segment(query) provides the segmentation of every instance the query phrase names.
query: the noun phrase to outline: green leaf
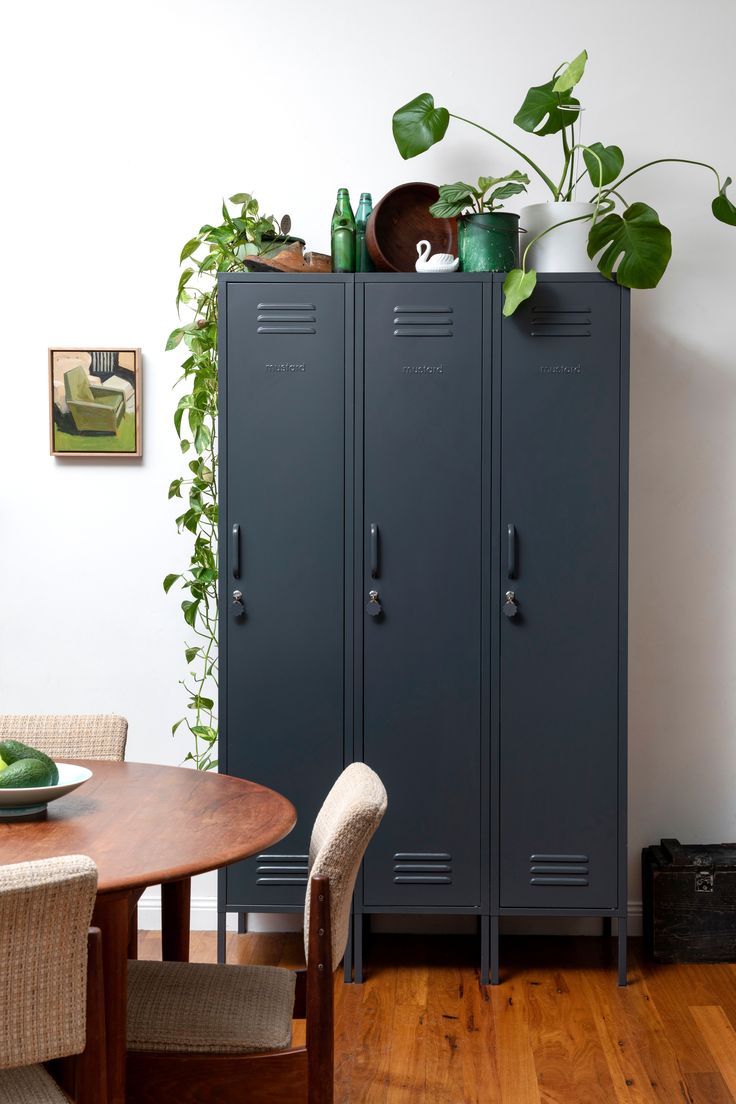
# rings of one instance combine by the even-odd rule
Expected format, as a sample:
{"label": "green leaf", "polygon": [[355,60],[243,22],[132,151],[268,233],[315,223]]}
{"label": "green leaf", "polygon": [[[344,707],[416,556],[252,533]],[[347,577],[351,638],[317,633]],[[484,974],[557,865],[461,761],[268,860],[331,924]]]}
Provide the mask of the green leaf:
{"label": "green leaf", "polygon": [[[592,183],[595,188],[601,187],[613,182],[621,173],[624,163],[624,156],[621,149],[617,146],[604,146],[600,143],[596,142],[583,150],[583,158]],[[602,177],[599,181],[600,174],[598,161],[594,155],[595,153],[600,160],[602,168]]]}
{"label": "green leaf", "polygon": [[514,118],[514,122],[525,131],[541,136],[557,133],[578,120],[580,102],[567,93],[558,93],[553,90],[554,80],[544,85],[530,88],[522,105]]}
{"label": "green leaf", "polygon": [[182,718],[175,722],[172,726],[171,730],[172,736],[175,734],[179,726],[184,722],[185,718]]}
{"label": "green leaf", "polygon": [[194,237],[187,242],[183,248],[180,255],[180,263],[181,263],[195,252],[199,248],[201,241],[199,237]]}
{"label": "green leaf", "polygon": [[195,646],[196,647],[187,647],[185,650],[185,658],[187,663],[190,664],[200,651],[200,648]]}
{"label": "green leaf", "polygon": [[529,298],[535,289],[537,278],[536,271],[532,269],[525,273],[520,269],[514,269],[508,272],[503,284],[504,300],[503,315],[507,317],[511,316],[522,302]]}
{"label": "green leaf", "polygon": [[200,453],[208,449],[211,443],[211,432],[207,425],[201,424],[196,427],[194,442],[196,451]]}
{"label": "green leaf", "polygon": [[182,476],[181,478],[174,479],[170,484],[168,492],[168,498],[170,499],[174,497],[181,497],[181,487],[183,480]]}
{"label": "green leaf", "polygon": [[587,252],[591,259],[600,254],[597,261],[599,271],[609,279],[615,278],[618,283],[629,288],[655,288],[667,267],[671,254],[671,232],[660,221],[656,211],[644,203],[638,202],[628,207],[622,216],[612,212],[590,227]]}
{"label": "green leaf", "polygon": [[252,200],[252,196],[249,193],[239,192],[228,198],[230,203],[237,204],[247,204]]}
{"label": "green leaf", "polygon": [[181,327],[178,327],[172,331],[167,340],[165,348],[166,351],[172,351],[181,341],[185,330]]}
{"label": "green leaf", "polygon": [[202,725],[191,726],[191,731],[198,736],[203,739],[208,743],[213,744],[217,739],[217,733],[215,729],[210,726]]}
{"label": "green leaf", "polygon": [[403,159],[408,159],[424,152],[444,137],[449,123],[449,113],[445,107],[435,108],[433,96],[429,93],[423,93],[395,111],[393,116],[392,125],[394,140]]}
{"label": "green leaf", "polygon": [[583,50],[575,59],[569,63],[557,78],[554,83],[553,90],[557,93],[563,93],[569,91],[579,82],[583,75],[588,58],[587,51]]}
{"label": "green leaf", "polygon": [[731,178],[727,176],[717,197],[713,200],[712,207],[712,212],[717,219],[722,222],[731,225],[736,225],[736,208],[726,194],[727,187],[733,182]]}
{"label": "green leaf", "polygon": [[168,593],[171,588],[176,581],[180,578],[179,574],[172,573],[166,576],[163,582],[163,586],[165,593]]}
{"label": "green leaf", "polygon": [[184,600],[181,604],[181,606],[186,623],[191,627],[195,624],[199,604],[199,600]]}
{"label": "green leaf", "polygon": [[449,201],[443,198],[439,199],[429,207],[429,213],[436,218],[455,218],[468,208],[473,206],[472,198],[472,194],[468,194],[462,199],[453,201]]}
{"label": "green leaf", "polygon": [[507,182],[517,182],[523,185],[528,185],[530,181],[528,175],[518,170],[516,170],[511,173],[500,177],[480,177],[478,181],[478,188],[481,192],[485,192],[490,188],[498,184],[504,184]]}
{"label": "green leaf", "polygon": [[502,186],[493,190],[485,201],[485,205],[493,206],[503,200],[524,192],[526,189],[526,184],[510,182]]}
{"label": "green leaf", "polygon": [[190,702],[187,708],[194,709],[203,709],[210,710],[214,708],[214,701],[211,699],[194,693]]}

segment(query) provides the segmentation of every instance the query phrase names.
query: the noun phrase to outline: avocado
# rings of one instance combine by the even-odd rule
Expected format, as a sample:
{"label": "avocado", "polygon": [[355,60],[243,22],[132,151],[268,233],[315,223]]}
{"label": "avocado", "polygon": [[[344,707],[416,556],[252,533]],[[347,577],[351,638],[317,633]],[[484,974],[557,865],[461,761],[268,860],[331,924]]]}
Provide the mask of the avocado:
{"label": "avocado", "polygon": [[37,758],[23,758],[11,763],[0,775],[0,788],[22,788],[47,786],[51,784],[51,776],[48,766]]}
{"label": "avocado", "polygon": [[46,766],[50,775],[50,783],[31,783],[42,785],[48,784],[57,785],[59,777],[58,770],[52,759],[43,752],[19,741],[11,740],[0,741],[0,758],[9,766],[22,759],[37,759]]}

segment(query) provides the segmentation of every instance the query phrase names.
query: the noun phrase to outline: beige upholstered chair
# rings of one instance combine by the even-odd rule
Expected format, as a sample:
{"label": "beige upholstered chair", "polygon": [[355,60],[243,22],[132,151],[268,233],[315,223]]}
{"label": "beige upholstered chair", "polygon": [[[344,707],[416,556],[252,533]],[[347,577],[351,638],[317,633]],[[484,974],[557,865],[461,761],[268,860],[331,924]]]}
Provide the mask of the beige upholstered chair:
{"label": "beige upholstered chair", "polygon": [[101,987],[99,931],[88,929],[96,896],[97,872],[93,861],[85,856],[73,855],[0,867],[0,1100],[5,1104],[61,1104],[69,1099],[41,1063],[84,1052],[84,1058],[61,1069],[62,1078],[77,1104],[98,1104],[105,1094],[104,1027]]}
{"label": "beige upholstered chair", "polygon": [[[311,837],[305,915],[306,971],[293,972],[277,967],[219,965],[138,961],[129,963],[128,1034],[128,1093],[134,1104],[182,1104],[183,1100],[205,1104],[232,1104],[287,1101],[291,1104],[333,1104],[333,973],[345,954],[349,928],[351,899],[360,862],[387,806],[386,792],[378,776],[363,763],[349,765],[333,786],[316,820]],[[292,1018],[306,1018],[306,1047],[291,1047]]]}
{"label": "beige upholstered chair", "polygon": [[71,758],[109,760],[124,760],[127,732],[127,721],[124,717],[113,715],[12,715],[0,715],[0,740],[15,739],[33,746],[57,759]]}

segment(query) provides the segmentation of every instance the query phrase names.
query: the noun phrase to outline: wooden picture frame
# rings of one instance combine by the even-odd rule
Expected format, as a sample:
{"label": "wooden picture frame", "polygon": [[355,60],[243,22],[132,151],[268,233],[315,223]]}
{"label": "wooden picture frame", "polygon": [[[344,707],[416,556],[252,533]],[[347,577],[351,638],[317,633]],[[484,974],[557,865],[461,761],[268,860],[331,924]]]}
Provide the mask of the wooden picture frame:
{"label": "wooden picture frame", "polygon": [[112,458],[140,458],[142,454],[142,382],[140,349],[123,347],[55,347],[48,350],[50,454],[55,457]]}

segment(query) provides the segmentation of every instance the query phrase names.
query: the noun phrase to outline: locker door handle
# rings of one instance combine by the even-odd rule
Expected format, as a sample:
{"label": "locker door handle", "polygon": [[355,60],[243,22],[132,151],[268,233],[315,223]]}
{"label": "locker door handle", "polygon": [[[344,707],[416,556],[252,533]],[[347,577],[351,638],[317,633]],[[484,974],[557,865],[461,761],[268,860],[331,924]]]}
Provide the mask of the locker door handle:
{"label": "locker door handle", "polygon": [[379,531],[377,523],[370,523],[370,576],[374,579],[379,577]]}
{"label": "locker door handle", "polygon": [[507,577],[512,579],[516,578],[517,570],[517,535],[514,523],[509,523],[507,527]]}
{"label": "locker door handle", "polygon": [[232,525],[232,574],[235,579],[240,578],[241,571],[240,556],[240,527],[238,523]]}

